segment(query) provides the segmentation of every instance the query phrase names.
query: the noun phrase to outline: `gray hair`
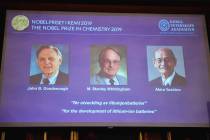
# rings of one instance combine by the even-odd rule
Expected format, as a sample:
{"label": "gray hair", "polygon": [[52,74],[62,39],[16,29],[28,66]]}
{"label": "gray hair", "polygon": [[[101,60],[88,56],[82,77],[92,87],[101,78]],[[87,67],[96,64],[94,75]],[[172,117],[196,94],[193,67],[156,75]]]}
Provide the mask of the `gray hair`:
{"label": "gray hair", "polygon": [[121,55],[119,49],[112,47],[105,47],[107,48],[103,48],[99,55],[99,62],[101,62],[103,58],[105,53],[107,50],[111,50],[115,52],[120,58],[121,60]]}
{"label": "gray hair", "polygon": [[154,54],[157,53],[157,52],[163,50],[168,52],[166,53],[169,53],[172,58],[176,61],[176,58],[173,52],[170,48],[159,48],[155,50],[154,53]]}
{"label": "gray hair", "polygon": [[62,59],[62,55],[59,49],[56,47],[52,45],[44,45],[40,46],[36,53],[36,55],[37,59],[39,55],[42,50],[47,49],[51,49],[55,51],[60,59]]}

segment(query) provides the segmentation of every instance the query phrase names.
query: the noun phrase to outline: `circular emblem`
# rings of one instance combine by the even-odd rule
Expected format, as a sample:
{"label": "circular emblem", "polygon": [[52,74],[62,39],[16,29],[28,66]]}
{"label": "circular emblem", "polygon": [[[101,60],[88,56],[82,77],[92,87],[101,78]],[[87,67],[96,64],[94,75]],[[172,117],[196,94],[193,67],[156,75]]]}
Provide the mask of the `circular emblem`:
{"label": "circular emblem", "polygon": [[13,18],[11,24],[14,30],[21,31],[25,30],[29,25],[29,20],[26,16],[22,15],[18,15],[14,17]]}
{"label": "circular emblem", "polygon": [[169,20],[163,19],[159,21],[159,25],[158,25],[160,30],[163,31],[168,31],[170,27],[170,23],[167,21]]}

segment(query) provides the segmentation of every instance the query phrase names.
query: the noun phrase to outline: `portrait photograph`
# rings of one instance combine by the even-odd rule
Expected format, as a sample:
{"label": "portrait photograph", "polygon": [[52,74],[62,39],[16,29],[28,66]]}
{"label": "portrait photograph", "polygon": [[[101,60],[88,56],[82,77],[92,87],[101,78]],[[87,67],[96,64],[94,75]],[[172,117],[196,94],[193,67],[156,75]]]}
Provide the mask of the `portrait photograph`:
{"label": "portrait photograph", "polygon": [[56,44],[40,44],[42,45],[38,45],[32,46],[31,51],[30,71],[30,75],[29,78],[30,84],[41,85],[68,85],[69,81],[69,71],[68,67],[69,57],[69,51],[68,46],[64,45]]}
{"label": "portrait photograph", "polygon": [[127,60],[126,62],[127,57],[126,46],[120,45],[94,45],[90,47],[90,56],[91,56],[90,60],[91,64],[90,69],[90,84],[93,85],[109,85],[113,86],[122,85],[126,85],[128,84],[127,68]]}
{"label": "portrait photograph", "polygon": [[160,86],[182,86],[186,84],[186,79],[185,68],[183,52],[183,47],[181,46],[147,46],[147,54],[148,74],[148,81],[149,81],[151,85]]}

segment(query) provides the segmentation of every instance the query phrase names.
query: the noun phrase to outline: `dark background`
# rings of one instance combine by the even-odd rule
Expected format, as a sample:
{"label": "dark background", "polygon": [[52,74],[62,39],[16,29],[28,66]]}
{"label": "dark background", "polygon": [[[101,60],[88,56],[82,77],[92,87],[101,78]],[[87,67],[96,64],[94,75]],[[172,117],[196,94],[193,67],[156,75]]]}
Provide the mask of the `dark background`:
{"label": "dark background", "polygon": [[[0,0],[0,56],[2,56],[3,40],[4,32],[5,14],[7,9],[18,10],[39,10],[62,11],[70,11],[93,12],[104,12],[133,13],[152,13],[175,14],[201,14],[205,15],[206,19],[207,26],[209,38],[208,38],[210,42],[210,0]],[[171,127],[168,128],[164,127],[117,127],[112,128],[102,127],[59,127],[50,128],[46,127],[29,128],[21,127],[23,128],[0,128],[0,133],[5,130],[6,134],[6,140],[12,140],[16,139],[25,140],[43,140],[43,132],[46,131],[48,132],[48,140],[69,140],[71,130],[75,130],[79,132],[79,140],[119,140],[135,140],[140,139],[139,132],[142,132],[143,140],[206,140],[210,140],[210,128],[191,128],[185,127],[181,128]],[[172,139],[167,138],[167,132],[171,132]]]}

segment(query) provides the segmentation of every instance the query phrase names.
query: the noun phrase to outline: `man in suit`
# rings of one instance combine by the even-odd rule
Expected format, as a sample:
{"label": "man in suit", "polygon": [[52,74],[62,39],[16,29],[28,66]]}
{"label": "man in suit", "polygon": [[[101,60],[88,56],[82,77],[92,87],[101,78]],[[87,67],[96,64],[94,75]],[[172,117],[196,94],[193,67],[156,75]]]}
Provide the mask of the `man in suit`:
{"label": "man in suit", "polygon": [[36,61],[42,73],[30,76],[30,83],[33,84],[52,85],[64,85],[68,84],[68,75],[63,72],[62,73],[59,69],[62,62],[62,55],[59,49],[56,47],[52,45],[44,45],[39,48],[36,53],[37,61]]}
{"label": "man in suit", "polygon": [[176,57],[175,56],[172,50],[168,48],[160,48],[155,51],[154,56],[153,62],[154,66],[159,72],[161,76],[151,81],[151,84],[154,85],[171,86],[177,86],[184,85],[186,83],[186,79],[180,75],[176,72],[175,73],[175,69],[174,69],[177,63]]}
{"label": "man in suit", "polygon": [[118,73],[120,66],[121,58],[120,53],[118,49],[113,47],[107,47],[103,49],[102,50],[99,55],[99,61],[100,71],[96,74],[93,75],[90,80],[91,85],[127,85],[127,79],[121,75],[118,74]]}

